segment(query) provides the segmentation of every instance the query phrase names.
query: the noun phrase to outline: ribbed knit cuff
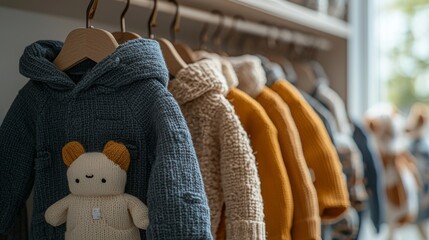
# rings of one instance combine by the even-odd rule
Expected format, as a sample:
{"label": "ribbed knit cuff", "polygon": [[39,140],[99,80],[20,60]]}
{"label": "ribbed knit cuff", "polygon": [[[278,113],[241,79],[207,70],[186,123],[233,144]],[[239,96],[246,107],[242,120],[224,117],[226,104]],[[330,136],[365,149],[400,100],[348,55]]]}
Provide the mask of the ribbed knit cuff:
{"label": "ribbed knit cuff", "polygon": [[303,220],[294,222],[293,224],[292,233],[292,239],[307,240],[321,240],[321,226],[320,219],[318,218],[311,218]]}
{"label": "ribbed knit cuff", "polygon": [[212,234],[210,230],[210,226],[205,224],[200,224],[199,222],[195,222],[195,224],[191,224],[185,225],[177,223],[177,227],[182,227],[177,230],[176,226],[169,226],[165,225],[161,226],[149,226],[146,232],[146,239],[151,239],[174,240],[187,240],[191,239],[206,240],[213,240]]}
{"label": "ribbed knit cuff", "polygon": [[244,240],[242,239],[251,240],[264,240],[266,239],[265,228],[265,223],[261,222],[245,221],[234,221],[236,222],[231,222],[227,224],[227,230],[226,234],[228,240]]}
{"label": "ribbed knit cuff", "polygon": [[343,201],[344,202],[339,201],[337,204],[333,204],[325,206],[321,214],[321,219],[323,223],[328,224],[336,221],[342,217],[347,211],[350,206],[350,204],[346,204],[348,203]]}

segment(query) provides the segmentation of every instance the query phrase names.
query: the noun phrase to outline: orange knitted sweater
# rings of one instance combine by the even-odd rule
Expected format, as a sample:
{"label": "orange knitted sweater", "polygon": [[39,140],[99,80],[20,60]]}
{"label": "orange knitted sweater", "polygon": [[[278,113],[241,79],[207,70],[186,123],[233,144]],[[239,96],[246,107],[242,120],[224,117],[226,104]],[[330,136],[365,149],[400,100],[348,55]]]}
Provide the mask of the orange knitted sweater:
{"label": "orange knitted sweater", "polygon": [[267,239],[278,240],[291,240],[291,232],[293,212],[293,202],[289,179],[284,165],[277,137],[277,130],[262,107],[256,101],[240,90],[236,88],[231,88],[228,94],[227,98],[235,108],[236,113],[239,117],[241,123],[249,136],[256,159],[261,183],[262,199],[263,197],[265,219],[267,235]]}
{"label": "orange knitted sweater", "polygon": [[312,182],[307,165],[305,161],[302,149],[301,142],[298,131],[289,109],[281,97],[272,90],[266,87],[264,87],[256,99],[264,109],[274,124],[278,131],[278,137],[284,164],[291,182],[291,187],[293,195],[294,208],[292,232],[292,239],[321,239],[320,221],[316,191]]}
{"label": "orange knitted sweater", "polygon": [[317,192],[319,207],[319,213],[322,220],[333,220],[338,218],[344,213],[350,205],[346,184],[342,173],[341,164],[337,155],[335,149],[321,120],[295,87],[285,80],[281,80],[274,83],[271,87],[286,103],[289,107],[301,138],[304,154],[308,167],[314,170],[315,178],[314,184]]}

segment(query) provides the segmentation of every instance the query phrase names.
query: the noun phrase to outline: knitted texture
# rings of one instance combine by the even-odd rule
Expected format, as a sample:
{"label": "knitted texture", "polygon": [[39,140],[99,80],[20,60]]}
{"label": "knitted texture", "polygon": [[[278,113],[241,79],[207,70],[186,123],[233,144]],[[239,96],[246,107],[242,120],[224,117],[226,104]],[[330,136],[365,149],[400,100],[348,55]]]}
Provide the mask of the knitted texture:
{"label": "knitted texture", "polygon": [[288,107],[282,99],[271,89],[265,87],[256,99],[265,110],[277,129],[279,142],[284,164],[291,182],[291,186],[294,204],[294,209],[292,231],[292,239],[321,239],[320,222],[316,191],[313,185],[306,162],[305,161],[300,138],[297,128]]}
{"label": "knitted texture", "polygon": [[150,223],[147,231],[140,231],[141,239],[211,239],[209,210],[201,175],[191,137],[185,121],[176,102],[167,89],[168,73],[158,43],[147,39],[138,39],[119,46],[114,53],[96,65],[86,61],[66,73],[59,71],[52,62],[62,47],[62,43],[54,41],[39,41],[26,48],[21,60],[20,70],[23,75],[31,79],[18,94],[0,128],[0,201],[3,205],[0,209],[0,234],[10,230],[14,217],[29,195],[34,185],[34,204],[31,234],[31,239],[43,240],[48,239],[64,239],[65,226],[53,227],[46,223],[43,216],[48,207],[68,194],[65,164],[61,160],[61,149],[67,142],[78,141],[90,152],[100,152],[107,141],[112,140],[124,143],[129,150],[131,159],[125,192],[136,197],[148,206]]}
{"label": "knitted texture", "polygon": [[351,206],[360,211],[365,210],[368,197],[364,183],[364,168],[362,160],[362,155],[353,139],[348,135],[339,133],[334,136],[336,140],[336,147],[342,167],[344,175],[346,176],[350,202],[351,202]]}
{"label": "knitted texture", "polygon": [[338,94],[326,84],[321,84],[317,86],[314,96],[318,99],[321,103],[325,105],[333,115],[339,132],[351,136],[352,134],[352,128],[350,123],[348,119],[346,108],[344,102]]}
{"label": "knitted texture", "polygon": [[214,53],[210,53],[202,50],[195,52],[195,56],[199,59],[211,59],[218,62],[219,65],[220,63],[220,69],[227,83],[228,87],[228,88],[232,86],[236,87],[238,84],[238,79],[236,74],[232,65],[228,60],[229,59],[220,56]]}
{"label": "knitted texture", "polygon": [[62,154],[63,160],[67,167],[69,167],[72,163],[75,160],[81,155],[85,153],[85,150],[83,146],[77,141],[72,141],[65,145],[62,149]]}
{"label": "knitted texture", "polygon": [[270,86],[276,82],[276,81],[281,80],[287,79],[285,75],[285,73],[281,66],[277,63],[272,62],[268,59],[265,57],[261,55],[256,55],[261,61],[261,66],[263,67],[266,77],[267,81],[266,86]]}
{"label": "knitted texture", "polygon": [[300,91],[301,94],[309,105],[310,105],[317,114],[322,121],[329,136],[335,147],[336,143],[335,142],[334,134],[337,130],[336,129],[334,117],[332,115],[327,108],[317,100],[305,92],[304,91]]}
{"label": "knitted texture", "polygon": [[316,88],[315,97],[325,105],[333,115],[337,125],[338,133],[335,137],[336,141],[337,151],[343,166],[343,171],[347,178],[347,183],[349,191],[350,199],[352,206],[358,210],[362,210],[365,208],[364,204],[368,197],[364,184],[364,165],[361,153],[352,137],[353,132],[351,123],[350,123],[344,103],[340,96],[326,84],[322,83]]}
{"label": "knitted texture", "polygon": [[[238,88],[254,98],[259,95],[265,85],[266,81],[265,73],[261,65],[261,61],[258,57],[250,55],[245,55],[237,57],[232,57],[228,58],[232,65],[236,73],[239,80]],[[240,81],[240,79],[255,79],[257,82]]]}
{"label": "knitted texture", "polygon": [[14,222],[14,226],[10,232],[6,235],[0,234],[0,240],[28,240],[29,238],[29,231],[28,222],[27,207],[24,205],[18,213],[16,217]]}
{"label": "knitted texture", "polygon": [[[65,240],[70,240],[79,239],[86,240],[123,239],[140,240],[140,236],[138,228],[146,229],[149,223],[147,206],[142,203],[138,198],[124,193],[127,175],[125,170],[117,164],[118,160],[122,160],[119,164],[125,162],[129,165],[130,159],[129,153],[125,145],[110,140],[105,146],[103,152],[107,150],[112,153],[116,149],[119,154],[113,156],[124,155],[128,155],[126,157],[111,159],[105,154],[96,152],[86,153],[85,152],[76,157],[68,167],[67,173],[68,183],[71,194],[53,204],[46,210],[45,215],[46,221],[53,226],[56,227],[66,222]],[[80,143],[74,141],[63,146],[63,153],[70,153],[75,149],[84,149]],[[71,155],[64,154],[66,157]]]}
{"label": "knitted texture", "polygon": [[[294,205],[292,232],[292,239],[320,239],[320,218],[318,215],[317,196],[309,174],[309,171],[303,156],[298,132],[289,110],[287,106],[281,98],[273,91],[267,87],[263,86],[260,93],[255,98],[264,109],[278,131],[277,140],[280,147],[283,162],[282,167],[285,167],[287,173],[290,179]],[[249,86],[244,89],[257,89],[260,83],[265,84],[266,80],[265,74],[244,74],[243,72],[265,73],[261,66],[244,65],[236,69],[239,82],[240,85]],[[249,67],[257,68],[252,70]]]}
{"label": "knitted texture", "polygon": [[123,144],[119,144],[113,141],[108,141],[103,150],[103,154],[104,154],[116,164],[124,170],[127,171],[129,167],[130,161],[130,156],[129,152]]}
{"label": "knitted texture", "polygon": [[308,104],[296,88],[286,81],[276,81],[271,87],[286,103],[289,107],[293,118],[296,124],[302,143],[304,154],[308,167],[314,170],[315,176],[315,180],[314,185],[318,196],[319,214],[322,220],[333,220],[339,218],[347,209],[350,205],[350,203],[345,180],[342,173],[340,161],[332,143],[320,119],[314,111]]}
{"label": "knitted texture", "polygon": [[170,84],[169,89],[180,105],[189,127],[200,165],[211,212],[212,232],[215,237],[221,220],[222,208],[225,207],[226,235],[226,239],[265,239],[265,229],[262,198],[259,179],[256,164],[248,138],[230,103],[223,96],[227,89],[225,80],[214,64],[212,60],[202,60],[181,70]]}
{"label": "knitted texture", "polygon": [[[283,161],[278,140],[277,130],[260,104],[243,92],[233,87],[228,93],[227,98],[234,107],[237,114],[250,139],[253,150],[255,154],[261,182],[262,197],[264,202],[264,209],[267,234],[267,239],[291,239],[291,231],[294,208],[290,183]],[[244,234],[241,239],[247,239]]]}

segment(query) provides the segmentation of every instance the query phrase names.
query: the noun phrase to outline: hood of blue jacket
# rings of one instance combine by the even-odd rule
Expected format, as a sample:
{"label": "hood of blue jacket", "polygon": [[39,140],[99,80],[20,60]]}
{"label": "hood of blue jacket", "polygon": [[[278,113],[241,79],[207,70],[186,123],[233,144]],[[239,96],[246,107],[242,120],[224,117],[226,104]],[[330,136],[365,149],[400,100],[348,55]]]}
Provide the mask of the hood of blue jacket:
{"label": "hood of blue jacket", "polygon": [[168,72],[159,45],[156,41],[148,39],[135,39],[121,45],[110,55],[97,64],[89,60],[85,61],[70,69],[64,72],[57,68],[53,62],[63,47],[63,43],[58,41],[37,41],[26,48],[20,60],[20,73],[31,80],[47,85],[56,91],[69,92],[76,94],[83,92],[91,88],[98,87],[103,87],[113,89],[134,83],[136,81],[142,81],[150,79],[156,79],[166,86],[168,82]]}

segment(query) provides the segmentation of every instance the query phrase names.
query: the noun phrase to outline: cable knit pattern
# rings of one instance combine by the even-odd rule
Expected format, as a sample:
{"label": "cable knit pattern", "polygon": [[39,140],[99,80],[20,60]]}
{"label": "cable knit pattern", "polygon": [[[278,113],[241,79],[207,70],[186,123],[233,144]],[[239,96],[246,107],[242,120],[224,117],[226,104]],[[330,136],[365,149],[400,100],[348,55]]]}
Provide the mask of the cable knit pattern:
{"label": "cable knit pattern", "polygon": [[322,219],[327,221],[337,219],[342,216],[350,205],[345,179],[343,177],[340,161],[333,145],[320,119],[311,107],[295,87],[283,79],[274,83],[271,87],[286,103],[289,107],[293,118],[296,124],[302,143],[304,154],[308,167],[314,170],[315,176],[315,180],[314,184],[317,192],[319,207],[319,213]]}
{"label": "cable knit pattern", "polygon": [[107,141],[112,140],[124,143],[129,150],[132,160],[129,167],[125,192],[137,197],[148,206],[150,223],[146,231],[140,230],[140,239],[172,240],[211,239],[209,209],[199,166],[188,128],[177,103],[167,90],[168,74],[158,42],[147,39],[136,39],[119,46],[114,53],[97,64],[85,61],[66,73],[59,70],[52,62],[58,54],[64,44],[54,41],[39,41],[27,47],[20,61],[20,72],[31,80],[20,90],[0,128],[0,234],[8,232],[19,209],[25,202],[34,186],[34,204],[31,231],[31,240],[64,239],[65,225],[54,228],[45,222],[44,213],[48,207],[69,193],[66,175],[67,168],[61,160],[61,151],[66,142],[79,141],[90,152],[100,152]]}
{"label": "cable knit pattern", "polygon": [[204,60],[190,65],[178,73],[175,79],[170,82],[169,89],[180,105],[189,127],[200,165],[211,212],[212,232],[215,237],[221,220],[222,211],[225,207],[226,239],[237,240],[247,239],[254,240],[265,239],[265,227],[260,184],[256,164],[248,138],[237,117],[232,107],[223,95],[227,89],[225,80],[211,60]]}

